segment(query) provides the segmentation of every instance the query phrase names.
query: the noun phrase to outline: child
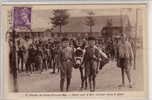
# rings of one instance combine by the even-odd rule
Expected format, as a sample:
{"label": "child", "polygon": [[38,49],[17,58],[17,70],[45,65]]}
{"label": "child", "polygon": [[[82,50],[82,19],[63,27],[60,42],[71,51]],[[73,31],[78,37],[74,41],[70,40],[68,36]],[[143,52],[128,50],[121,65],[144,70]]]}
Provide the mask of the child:
{"label": "child", "polygon": [[117,63],[118,67],[122,68],[121,69],[122,77],[122,85],[119,86],[124,87],[125,85],[125,75],[124,77],[125,73],[126,73],[129,83],[129,87],[132,88],[131,72],[131,67],[133,64],[134,58],[132,49],[131,45],[129,41],[127,41],[126,35],[123,35],[121,38],[121,39],[118,44],[118,54]]}
{"label": "child", "polygon": [[62,41],[63,44],[62,45],[63,47],[61,51],[60,62],[61,60],[60,75],[61,75],[60,78],[61,78],[60,81],[60,90],[63,91],[65,79],[66,79],[67,82],[66,91],[69,91],[69,87],[71,82],[72,73],[73,59],[73,47],[72,49],[69,45],[69,40],[67,38],[63,38]]}

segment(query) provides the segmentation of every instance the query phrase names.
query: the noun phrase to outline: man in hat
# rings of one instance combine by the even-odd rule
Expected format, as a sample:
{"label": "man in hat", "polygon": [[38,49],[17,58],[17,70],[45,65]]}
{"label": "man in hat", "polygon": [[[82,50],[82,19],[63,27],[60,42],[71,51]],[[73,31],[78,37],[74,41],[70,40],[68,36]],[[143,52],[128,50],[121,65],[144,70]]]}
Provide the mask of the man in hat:
{"label": "man in hat", "polygon": [[127,39],[126,35],[124,34],[122,34],[121,39],[118,43],[118,52],[117,65],[120,69],[121,67],[122,79],[122,85],[119,86],[124,87],[125,85],[125,73],[126,73],[129,83],[129,87],[132,88],[131,72],[131,68],[134,64],[134,60],[133,51],[130,43]]}
{"label": "man in hat", "polygon": [[[93,37],[88,37],[88,47],[86,48],[86,52],[84,57],[85,69],[85,79],[86,77],[85,82],[86,80],[85,84],[87,88],[87,78],[89,77],[90,92],[91,91],[95,91],[95,82],[96,72],[97,62],[95,61],[97,54],[96,50],[94,48],[95,42],[95,38]],[[93,83],[93,89],[92,86],[92,81]]]}
{"label": "man in hat", "polygon": [[66,90],[67,92],[69,89],[70,84],[71,82],[72,72],[73,60],[74,62],[73,57],[73,47],[72,49],[69,45],[69,41],[68,38],[63,38],[62,41],[62,46],[63,46],[61,51],[60,62],[61,60],[60,75],[61,75],[60,78],[60,90],[63,91],[65,79],[66,79],[67,83]]}
{"label": "man in hat", "polygon": [[[105,54],[95,46],[95,40],[97,40],[93,37],[89,37],[88,40],[88,47],[86,48],[86,52],[84,57],[85,71],[85,88],[87,88],[87,78],[89,77],[90,92],[91,91],[95,91],[96,79],[95,81],[97,69],[98,56],[99,54],[103,55],[103,53],[105,57]],[[107,56],[106,57],[107,59]]]}

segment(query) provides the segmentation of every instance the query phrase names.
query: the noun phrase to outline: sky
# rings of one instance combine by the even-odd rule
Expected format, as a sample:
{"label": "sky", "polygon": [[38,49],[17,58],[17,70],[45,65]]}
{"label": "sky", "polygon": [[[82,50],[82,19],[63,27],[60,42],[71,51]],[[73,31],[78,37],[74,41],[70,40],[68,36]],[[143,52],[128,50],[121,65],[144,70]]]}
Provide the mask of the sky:
{"label": "sky", "polygon": [[[33,9],[32,12],[32,29],[46,29],[52,27],[52,24],[50,22],[50,17],[52,17],[52,10],[46,9],[36,10],[38,9]],[[136,16],[135,9],[130,10],[126,9],[122,10],[118,9],[97,9],[95,10],[91,10],[92,11],[94,12],[95,16],[116,16],[125,15],[125,14],[129,15],[129,18],[132,25],[134,25],[136,21],[134,16]],[[85,10],[76,9],[78,10],[69,9],[68,12],[70,15],[70,17],[83,17],[87,16],[87,12],[90,10]]]}

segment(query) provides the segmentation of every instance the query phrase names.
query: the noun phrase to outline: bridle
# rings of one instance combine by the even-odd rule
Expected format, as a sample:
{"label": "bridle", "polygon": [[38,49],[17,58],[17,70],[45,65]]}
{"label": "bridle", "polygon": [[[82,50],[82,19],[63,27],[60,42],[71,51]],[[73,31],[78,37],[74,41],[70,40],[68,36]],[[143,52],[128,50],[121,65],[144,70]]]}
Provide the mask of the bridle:
{"label": "bridle", "polygon": [[80,67],[83,61],[85,53],[85,49],[83,49],[80,47],[76,48],[74,48],[74,54],[75,66],[76,68]]}

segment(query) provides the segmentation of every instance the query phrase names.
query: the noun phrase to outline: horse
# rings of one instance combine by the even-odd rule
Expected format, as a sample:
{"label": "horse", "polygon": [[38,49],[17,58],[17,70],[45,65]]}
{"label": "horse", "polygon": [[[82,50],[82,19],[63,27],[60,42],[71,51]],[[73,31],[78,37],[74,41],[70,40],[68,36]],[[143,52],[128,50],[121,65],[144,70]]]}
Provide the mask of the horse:
{"label": "horse", "polygon": [[85,72],[83,65],[82,66],[85,52],[85,43],[80,41],[76,42],[77,41],[73,41],[74,51],[74,62],[75,62],[73,67],[76,69],[80,68],[79,69],[81,78],[81,89],[83,89],[84,85],[85,78],[85,74],[84,70]]}

